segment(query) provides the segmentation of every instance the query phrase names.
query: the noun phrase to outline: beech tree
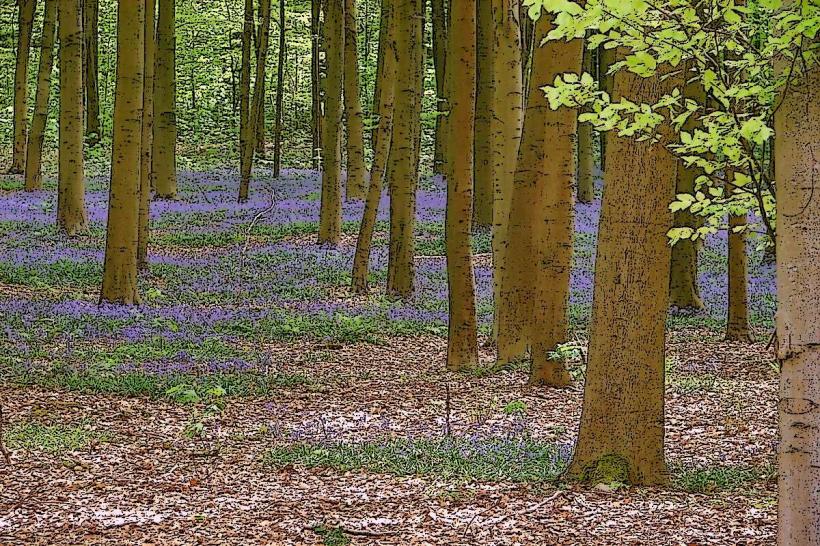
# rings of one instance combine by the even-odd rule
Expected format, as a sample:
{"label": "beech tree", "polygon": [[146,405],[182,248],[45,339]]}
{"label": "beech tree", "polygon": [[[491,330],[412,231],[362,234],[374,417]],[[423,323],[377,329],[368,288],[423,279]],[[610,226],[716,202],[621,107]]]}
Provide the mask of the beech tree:
{"label": "beech tree", "polygon": [[142,115],[140,177],[139,198],[137,265],[140,270],[148,267],[148,250],[151,182],[153,163],[154,93],[155,62],[156,58],[155,28],[156,0],[146,0],[144,22],[143,102]]}
{"label": "beech tree", "polygon": [[86,112],[86,136],[89,143],[96,144],[101,139],[98,70],[99,47],[98,40],[99,0],[83,0],[84,24],[84,58],[85,62],[84,81]]}
{"label": "beech tree", "polygon": [[477,0],[477,83],[474,138],[474,173],[473,212],[475,224],[486,226],[492,225],[495,177],[492,131],[492,121],[496,108],[494,85],[495,80],[493,72],[495,51],[494,30],[495,25],[492,0]]}
{"label": "beech tree", "polygon": [[13,130],[14,137],[12,163],[8,171],[10,175],[24,173],[26,158],[28,102],[28,69],[33,21],[36,8],[36,0],[17,0],[18,10],[18,28],[17,51],[15,68],[14,85]]}
{"label": "beech tree", "polygon": [[390,155],[390,234],[387,291],[406,299],[412,294],[414,282],[414,260],[415,250],[414,238],[416,191],[418,186],[420,122],[423,74],[422,0],[400,0],[395,7],[395,42],[401,45],[397,50],[396,85],[392,140]]}
{"label": "beech tree", "polygon": [[[819,171],[817,162],[820,155],[820,67],[803,56],[810,42],[778,59],[778,73],[789,75],[792,66],[801,73],[807,65],[807,73],[792,75],[781,104],[775,115],[775,155],[778,215],[777,238],[777,277],[778,311],[776,317],[779,362],[781,367],[779,401],[780,443],[778,454],[778,542],[781,546],[814,545],[820,543],[820,327],[820,276],[816,273],[820,260],[820,201],[816,194]],[[801,33],[796,40],[802,46],[806,40]],[[786,4],[801,6],[796,0]]]}
{"label": "beech tree", "polygon": [[42,151],[45,133],[45,129],[49,113],[49,102],[53,64],[53,51],[55,42],[57,10],[57,0],[45,0],[43,25],[42,30],[40,54],[40,61],[38,71],[34,111],[26,149],[25,180],[25,191],[34,191],[42,189],[41,169]]}
{"label": "beech tree", "polygon": [[[510,201],[509,225],[503,245],[506,249],[506,269],[501,276],[500,299],[498,315],[498,363],[504,365],[523,358],[529,353],[531,361],[530,383],[564,386],[570,382],[569,374],[562,363],[551,359],[549,354],[568,339],[567,314],[572,253],[575,158],[573,141],[577,126],[577,113],[570,109],[553,110],[541,89],[544,83],[553,81],[557,75],[572,72],[578,73],[581,69],[583,41],[578,39],[567,42],[552,41],[534,49],[533,64],[522,138]],[[535,24],[534,40],[540,44],[552,28],[552,16],[543,12]]]}
{"label": "beech tree", "polygon": [[439,113],[436,118],[434,153],[434,172],[443,173],[445,162],[445,146],[446,138],[443,127],[445,116],[441,114],[441,102],[444,97],[447,49],[447,29],[448,25],[447,12],[450,0],[431,0],[432,36],[433,59],[434,65],[436,88],[436,95],[438,103],[437,109]]}
{"label": "beech tree", "polygon": [[[251,128],[251,61],[252,41],[254,33],[254,19],[253,0],[245,0],[244,9],[243,28],[241,46],[240,87],[240,116],[239,135],[240,173],[244,172],[244,161],[247,156],[246,149],[253,146]],[[248,192],[241,181],[239,193],[239,201],[243,200],[243,192]]]}
{"label": "beech tree", "polygon": [[359,200],[365,198],[366,188],[365,172],[364,123],[359,87],[359,69],[357,15],[355,0],[345,0],[344,57],[344,104],[347,132],[347,167],[346,196],[347,200]]}
{"label": "beech tree", "polygon": [[374,156],[370,173],[370,182],[355,252],[352,277],[352,288],[355,293],[363,294],[368,291],[369,266],[373,235],[377,221],[379,204],[382,194],[388,158],[392,140],[393,118],[396,71],[396,45],[394,41],[394,31],[393,0],[383,0],[381,23],[386,32],[380,33],[380,67],[378,77],[380,81],[377,94],[379,103],[378,107],[379,119],[374,140]]}
{"label": "beech tree", "polygon": [[320,22],[321,0],[311,0],[311,32],[312,36],[311,51],[311,119],[312,141],[312,165],[314,169],[320,168],[322,133],[321,112],[322,108],[320,66],[321,23]]}
{"label": "beech tree", "polygon": [[341,161],[343,103],[344,57],[344,0],[324,0],[323,5],[324,16],[323,31],[323,45],[325,50],[327,66],[324,84],[325,105],[323,118],[322,157],[322,186],[318,243],[337,245],[341,237],[342,209],[342,184]]}
{"label": "beech tree", "polygon": [[285,0],[279,0],[279,52],[277,74],[277,88],[275,100],[274,143],[273,177],[279,177],[281,172],[281,155],[283,115],[282,111],[284,94],[284,77],[286,50],[286,19]]}
{"label": "beech tree", "polygon": [[175,0],[158,0],[158,16],[156,38],[157,45],[156,56],[154,97],[154,122],[152,167],[155,196],[162,199],[175,199],[177,195],[176,164],[176,145],[177,137],[176,114],[176,69]]}
{"label": "beech tree", "polygon": [[473,180],[474,172],[473,155],[474,131],[476,123],[477,39],[477,0],[462,0],[452,4],[448,34],[448,65],[460,67],[458,71],[450,71],[446,83],[446,92],[449,102],[447,149],[448,153],[447,184],[447,200],[445,226],[449,303],[449,324],[447,368],[454,371],[475,367],[479,363],[477,337],[475,286],[471,248]]}
{"label": "beech tree", "polygon": [[[587,204],[594,200],[595,134],[591,125],[580,123],[577,130],[577,155],[578,159],[577,172],[577,201]],[[595,51],[585,47],[583,55],[583,71],[590,74],[595,73]]]}
{"label": "beech tree", "polygon": [[85,209],[83,143],[83,105],[82,62],[83,38],[81,5],[79,0],[59,0],[58,5],[60,52],[60,108],[59,131],[58,187],[57,222],[61,229],[70,236],[86,231],[87,227],[87,214]]}
{"label": "beech tree", "polygon": [[145,52],[145,0],[118,0],[117,48],[117,70],[111,174],[103,280],[100,301],[130,305],[139,303],[137,253],[138,248],[143,126],[142,122]]}

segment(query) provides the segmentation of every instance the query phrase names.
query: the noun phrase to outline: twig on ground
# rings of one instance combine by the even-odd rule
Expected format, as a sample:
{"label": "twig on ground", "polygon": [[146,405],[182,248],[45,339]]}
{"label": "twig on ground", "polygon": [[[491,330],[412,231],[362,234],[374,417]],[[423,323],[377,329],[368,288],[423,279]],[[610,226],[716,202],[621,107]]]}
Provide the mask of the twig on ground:
{"label": "twig on ground", "polygon": [[444,433],[445,437],[449,437],[452,435],[451,424],[451,399],[450,386],[449,382],[445,384],[445,426]]}
{"label": "twig on ground", "polygon": [[[511,513],[506,514],[493,519],[489,519],[482,523],[482,526],[491,526],[500,523],[513,516],[524,516],[530,514],[539,510],[549,503],[553,501],[565,492],[562,490],[557,490],[554,494],[533,506],[521,512]],[[465,529],[463,536],[466,536],[477,517],[486,513],[493,508],[489,508],[476,513],[472,518]]]}
{"label": "twig on ground", "polygon": [[250,245],[250,242],[253,231],[259,221],[266,215],[273,211],[276,206],[276,197],[274,188],[270,188],[270,202],[268,207],[258,212],[249,223],[245,232],[244,242],[240,253],[238,269],[238,277],[243,274],[244,270],[246,255]]}

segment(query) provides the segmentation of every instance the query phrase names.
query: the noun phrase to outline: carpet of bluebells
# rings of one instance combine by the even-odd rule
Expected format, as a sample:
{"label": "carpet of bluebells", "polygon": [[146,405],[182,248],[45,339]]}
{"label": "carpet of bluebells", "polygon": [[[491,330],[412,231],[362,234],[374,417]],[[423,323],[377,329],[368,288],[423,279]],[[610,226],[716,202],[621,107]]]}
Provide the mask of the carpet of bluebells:
{"label": "carpet of bluebells", "polygon": [[[132,308],[96,304],[101,276],[107,196],[106,179],[93,177],[88,183],[87,204],[91,228],[89,235],[71,239],[61,236],[54,225],[56,198],[53,182],[42,193],[0,192],[0,282],[2,289],[0,312],[5,317],[2,335],[6,368],[25,374],[47,367],[106,367],[112,371],[141,371],[151,374],[193,371],[232,372],[260,367],[266,357],[254,349],[264,342],[306,338],[336,342],[377,341],[385,336],[446,334],[447,294],[443,234],[445,188],[440,177],[422,181],[418,197],[416,295],[409,301],[395,301],[382,291],[387,265],[387,199],[382,200],[372,262],[371,297],[353,297],[347,289],[362,203],[346,203],[344,209],[344,241],[337,249],[314,245],[319,210],[320,180],[315,172],[290,170],[277,180],[261,174],[247,203],[236,203],[238,178],[232,171],[181,172],[179,200],[153,202],[151,212],[150,269],[140,278],[144,305]],[[572,272],[571,317],[574,327],[585,328],[591,302],[597,222],[600,199],[592,205],[577,205],[574,267]],[[669,324],[704,325],[719,328],[726,310],[725,235],[708,240],[701,254],[701,287],[708,311],[697,316],[671,312]],[[752,258],[750,281],[751,316],[755,326],[770,324],[774,306],[773,268],[755,254]],[[488,333],[492,314],[492,276],[487,232],[476,232],[474,250],[486,258],[477,260],[476,272],[479,318],[483,333]]]}

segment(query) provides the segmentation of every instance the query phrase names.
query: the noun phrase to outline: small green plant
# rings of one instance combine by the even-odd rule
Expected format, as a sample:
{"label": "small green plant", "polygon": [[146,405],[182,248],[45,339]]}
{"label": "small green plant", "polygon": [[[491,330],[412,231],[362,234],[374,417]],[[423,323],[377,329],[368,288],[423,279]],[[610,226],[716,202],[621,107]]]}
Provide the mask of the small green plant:
{"label": "small green plant", "polygon": [[111,437],[107,434],[99,432],[93,429],[90,422],[86,421],[73,425],[44,425],[40,423],[28,421],[14,424],[5,431],[4,439],[9,449],[39,450],[55,455],[82,449],[96,442],[109,442]]}
{"label": "small green plant", "polygon": [[754,485],[776,480],[776,468],[774,464],[768,464],[762,467],[719,466],[703,468],[677,468],[673,473],[673,485],[684,491],[692,493],[713,493],[723,491],[743,492],[750,490]]}
{"label": "small green plant", "polygon": [[313,528],[313,531],[322,538],[324,546],[346,546],[351,544],[351,538],[345,533],[343,529],[336,527],[331,527],[324,525],[319,525]]}
{"label": "small green plant", "polygon": [[195,385],[180,384],[172,387],[165,392],[167,396],[178,403],[192,405],[203,403],[204,407],[196,407],[192,408],[189,420],[183,431],[184,436],[190,439],[203,437],[206,430],[206,424],[221,414],[225,407],[225,397],[227,392],[221,385],[215,385],[198,391]]}
{"label": "small green plant", "polygon": [[503,412],[508,415],[522,415],[526,414],[527,406],[525,402],[518,400],[509,402],[503,409]]}

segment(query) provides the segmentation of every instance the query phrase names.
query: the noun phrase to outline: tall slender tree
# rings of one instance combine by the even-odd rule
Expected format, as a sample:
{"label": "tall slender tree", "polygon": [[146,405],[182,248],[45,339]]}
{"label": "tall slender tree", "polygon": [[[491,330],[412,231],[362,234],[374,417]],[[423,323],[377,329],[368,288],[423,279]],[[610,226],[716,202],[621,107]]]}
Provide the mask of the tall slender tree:
{"label": "tall slender tree", "polygon": [[347,165],[346,198],[350,200],[359,200],[365,198],[366,188],[365,172],[364,121],[360,96],[358,50],[358,20],[355,0],[345,0],[345,44],[344,97],[347,132]]}
{"label": "tall slender tree", "polygon": [[494,299],[496,303],[494,324],[497,332],[499,307],[502,303],[501,292],[502,280],[507,268],[506,244],[510,215],[511,200],[517,159],[520,147],[524,114],[523,103],[523,70],[521,64],[520,0],[493,0],[492,15],[495,22],[494,36],[495,50],[493,57],[494,95],[494,113],[491,123],[491,132],[493,141],[494,183],[493,228],[492,234]]}
{"label": "tall slender tree", "polygon": [[59,30],[60,96],[57,222],[61,229],[70,236],[86,231],[87,227],[87,214],[85,209],[83,143],[83,104],[82,63],[83,37],[81,4],[79,0],[59,0],[58,5]]}
{"label": "tall slender tree", "polygon": [[[243,168],[243,162],[246,155],[245,151],[248,146],[253,146],[252,142],[248,140],[251,120],[250,110],[251,104],[251,61],[252,41],[254,33],[254,17],[253,0],[244,0],[243,28],[241,45],[242,51],[241,55],[239,105],[240,111],[239,143],[240,163],[240,172]],[[240,201],[242,197],[240,188]]]}
{"label": "tall slender tree", "polygon": [[312,139],[312,164],[314,169],[318,169],[320,165],[322,142],[322,109],[320,65],[321,21],[320,23],[321,0],[311,0],[311,32],[312,36],[311,49],[311,117]]}
{"label": "tall slender tree", "polygon": [[419,167],[420,112],[421,108],[423,73],[422,69],[423,51],[423,4],[421,0],[396,0],[395,25],[397,52],[397,67],[394,122],[390,156],[390,235],[387,288],[389,293],[405,298],[412,295],[415,275],[414,262],[415,249],[414,242],[415,214]]}
{"label": "tall slender tree", "polygon": [[[530,383],[563,386],[569,383],[569,375],[563,364],[550,358],[557,345],[568,340],[567,317],[572,250],[575,159],[573,142],[577,127],[577,113],[570,109],[552,110],[540,87],[560,74],[580,71],[582,62],[582,39],[568,42],[550,42],[534,49],[524,128],[512,190],[506,246],[507,268],[502,278],[498,331],[498,363],[506,364],[524,357],[529,348],[531,362]],[[552,17],[543,12],[535,24],[534,39],[539,45],[552,28]]]}
{"label": "tall slender tree", "polygon": [[118,0],[117,48],[117,69],[116,92],[113,121],[112,163],[103,279],[100,300],[104,302],[132,305],[140,302],[137,283],[138,272],[137,259],[138,247],[143,125],[142,121],[145,53],[145,0]]}
{"label": "tall slender tree", "polygon": [[379,37],[385,42],[379,46],[380,55],[383,57],[379,72],[380,83],[379,102],[379,122],[376,130],[378,134],[374,140],[374,156],[370,174],[370,182],[355,252],[352,277],[352,288],[355,293],[363,294],[368,291],[369,266],[373,234],[375,230],[392,136],[396,70],[396,45],[394,41],[393,0],[383,0],[382,9],[382,24],[386,30]]}
{"label": "tall slender tree", "polygon": [[777,61],[777,70],[782,75],[792,66],[801,71],[808,65],[808,73],[795,75],[775,116],[775,152],[778,218],[777,233],[777,282],[778,302],[777,323],[778,357],[781,367],[779,401],[780,445],[778,451],[778,545],[783,546],[820,545],[820,327],[820,276],[816,273],[820,258],[820,200],[817,195],[820,151],[820,68],[816,64],[797,62],[784,58]]}
{"label": "tall slender tree", "polygon": [[344,75],[344,0],[324,0],[323,46],[325,50],[327,66],[324,83],[325,105],[323,122],[322,155],[323,159],[321,205],[318,243],[337,245],[341,238],[342,204],[341,148],[343,104],[342,94]]}
{"label": "tall slender tree", "polygon": [[157,44],[155,74],[154,103],[154,129],[152,174],[156,198],[175,199],[177,195],[176,162],[176,144],[177,136],[176,113],[176,73],[175,0],[158,0]]}
{"label": "tall slender tree", "polygon": [[86,112],[86,134],[88,142],[95,145],[101,139],[99,89],[98,80],[99,39],[98,34],[99,8],[99,0],[83,0],[84,24],[84,39],[85,77],[84,81]]}
{"label": "tall slender tree", "polygon": [[476,0],[461,0],[453,3],[448,38],[448,65],[460,67],[458,71],[450,71],[447,81],[447,94],[450,104],[447,147],[448,153],[446,219],[445,223],[447,266],[449,294],[449,326],[447,366],[451,370],[460,370],[476,366],[479,362],[478,351],[474,273],[470,241],[471,237],[474,164],[473,136],[476,123],[477,42],[477,6]]}
{"label": "tall slender tree", "polygon": [[[668,284],[671,254],[666,235],[673,224],[669,204],[674,199],[677,162],[662,141],[656,143],[613,137],[608,141],[611,153],[606,165],[605,184],[599,232],[587,375],[578,440],[569,473],[590,481],[627,481],[634,484],[657,484],[667,481],[668,472],[664,456],[664,364],[665,322],[668,306]],[[652,104],[682,82],[664,64],[652,77],[644,78],[622,70],[615,75],[614,93],[618,96],[627,95],[637,102]]]}
{"label": "tall slender tree", "polygon": [[[449,0],[431,0],[433,58],[436,84],[436,94],[438,102],[437,110],[441,111],[442,102],[444,95],[446,64],[447,29],[448,25],[447,15]],[[437,115],[436,120],[434,154],[434,172],[443,173],[445,162],[445,149],[446,137],[443,126],[445,116]]]}
{"label": "tall slender tree", "polygon": [[28,101],[28,69],[33,22],[36,5],[36,0],[17,0],[18,10],[18,30],[17,51],[14,82],[13,131],[14,137],[12,163],[8,171],[11,175],[23,173],[26,160]]}
{"label": "tall slender tree", "polygon": [[492,0],[477,0],[477,88],[475,112],[474,147],[474,173],[473,212],[475,223],[484,226],[492,225],[495,177],[496,178],[493,148],[492,123],[496,108],[493,70],[496,45],[494,38],[495,22],[493,17]]}
{"label": "tall slender tree", "polygon": [[256,144],[257,127],[260,122],[260,104],[264,101],[265,83],[265,75],[269,38],[271,13],[270,0],[260,0],[260,21],[259,40],[257,49],[256,68],[256,73],[254,85],[254,91],[249,111],[249,118],[246,127],[245,145],[242,150],[240,169],[240,179],[239,201],[243,202],[248,200],[253,161]]}
{"label": "tall slender tree", "polygon": [[[591,124],[582,123],[578,125],[577,133],[578,137],[577,196],[578,201],[582,203],[591,203],[594,198],[594,174],[595,160],[594,139],[595,135]],[[591,74],[595,74],[595,51],[587,48],[585,48],[583,53],[584,57],[583,72]]]}
{"label": "tall slender tree", "polygon": [[[727,273],[728,285],[728,298],[726,340],[731,341],[751,341],[751,336],[748,315],[747,268],[746,231],[734,231],[737,229],[742,230],[747,223],[747,214],[729,214],[728,249],[728,269]],[[730,181],[734,181],[734,173],[731,169],[726,172],[727,179],[726,188],[727,193],[733,191]]]}
{"label": "tall slender tree", "polygon": [[281,156],[283,115],[284,81],[284,75],[286,55],[286,19],[285,0],[279,0],[279,52],[277,74],[277,87],[275,101],[274,151],[274,156],[273,177],[279,177],[281,170]]}
{"label": "tall slender tree", "polygon": [[57,0],[45,0],[40,55],[34,111],[26,148],[25,191],[34,191],[42,189],[41,170],[42,151],[46,124],[49,113],[49,100],[53,67],[53,51],[55,42],[57,9]]}
{"label": "tall slender tree", "polygon": [[141,148],[140,183],[139,194],[139,217],[137,263],[139,269],[147,268],[148,262],[149,221],[151,189],[151,175],[153,159],[154,95],[155,60],[156,54],[155,29],[156,0],[145,0],[144,59],[144,73]]}

